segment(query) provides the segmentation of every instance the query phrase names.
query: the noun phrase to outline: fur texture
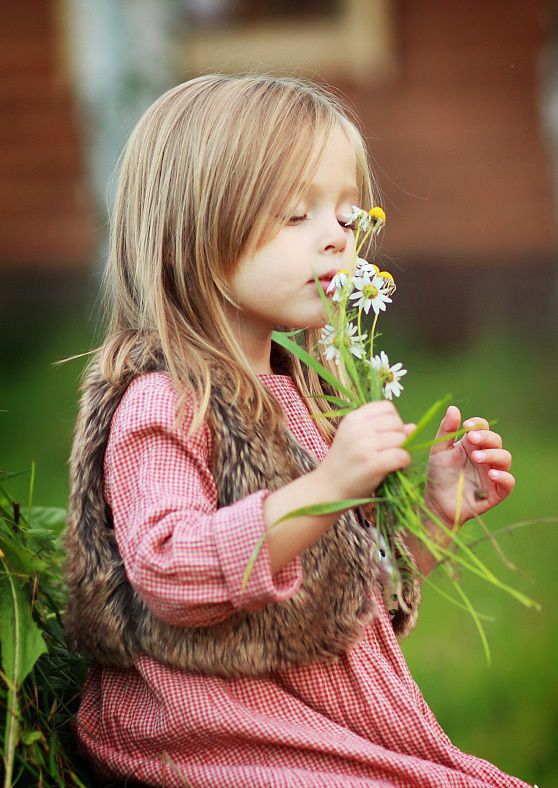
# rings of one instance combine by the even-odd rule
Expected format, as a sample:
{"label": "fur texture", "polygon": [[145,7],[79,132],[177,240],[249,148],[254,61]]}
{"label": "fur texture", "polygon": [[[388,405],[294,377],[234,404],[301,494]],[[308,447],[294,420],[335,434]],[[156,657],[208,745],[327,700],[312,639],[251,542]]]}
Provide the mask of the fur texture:
{"label": "fur texture", "polygon": [[[192,671],[223,676],[256,675],[316,660],[335,659],[357,642],[376,612],[371,591],[378,575],[368,523],[359,511],[347,510],[325,534],[301,555],[304,578],[301,588],[291,599],[255,610],[237,612],[210,627],[175,627],[160,620],[146,606],[128,582],[112,526],[110,510],[103,497],[103,460],[113,414],[134,375],[114,385],[102,379],[95,365],[84,382],[70,463],[71,490],[68,513],[66,578],[69,592],[64,625],[68,646],[105,665],[127,668],[140,653],[148,654],[164,664]],[[215,435],[215,454],[212,465],[218,493],[218,507],[226,506],[264,487],[273,491],[315,467],[316,461],[294,438],[286,426],[271,435],[264,424],[247,424],[234,404],[225,376],[218,378],[211,399],[209,424]],[[419,583],[413,578],[404,583],[403,596],[408,611],[399,611],[393,622],[396,633],[406,635],[416,623],[420,598]],[[165,369],[161,359],[155,359],[145,371]]]}

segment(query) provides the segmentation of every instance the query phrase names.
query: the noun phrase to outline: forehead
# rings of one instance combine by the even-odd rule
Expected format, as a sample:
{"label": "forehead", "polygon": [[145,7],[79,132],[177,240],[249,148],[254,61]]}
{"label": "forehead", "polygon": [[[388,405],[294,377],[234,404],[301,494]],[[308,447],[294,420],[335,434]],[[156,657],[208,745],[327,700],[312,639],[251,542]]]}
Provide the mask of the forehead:
{"label": "forehead", "polygon": [[357,158],[353,144],[342,129],[337,127],[332,132],[325,144],[321,144],[315,170],[309,179],[304,182],[303,191],[310,196],[319,196],[324,193],[334,191],[344,196],[357,198],[359,193],[357,185]]}

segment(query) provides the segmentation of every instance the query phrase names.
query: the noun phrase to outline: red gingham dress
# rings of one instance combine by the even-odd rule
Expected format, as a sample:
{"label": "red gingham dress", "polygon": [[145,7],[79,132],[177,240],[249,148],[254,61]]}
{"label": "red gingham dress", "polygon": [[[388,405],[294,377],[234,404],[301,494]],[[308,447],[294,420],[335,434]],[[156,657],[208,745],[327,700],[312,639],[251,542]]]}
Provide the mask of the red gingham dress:
{"label": "red gingham dress", "polygon": [[[166,667],[148,656],[137,657],[133,669],[124,670],[91,665],[76,722],[78,741],[100,776],[110,779],[129,779],[152,785],[217,787],[222,786],[328,786],[497,786],[513,788],[527,784],[498,770],[494,765],[458,750],[444,733],[411,676],[390,622],[378,585],[369,592],[376,595],[380,612],[359,643],[336,662],[308,664],[258,678],[225,679]],[[105,496],[112,510],[118,544],[130,583],[158,616],[176,626],[208,625],[243,605],[254,607],[287,599],[296,593],[302,581],[299,557],[272,578],[267,548],[261,550],[245,592],[240,596],[241,580],[251,553],[264,528],[262,508],[268,490],[261,490],[232,505],[217,509],[215,484],[211,471],[212,435],[206,424],[192,437],[186,438],[186,425],[176,430],[172,423],[177,398],[168,375],[152,371],[133,380],[113,417],[105,459]],[[289,375],[263,374],[259,379],[281,402],[294,436],[321,461],[328,450]]]}

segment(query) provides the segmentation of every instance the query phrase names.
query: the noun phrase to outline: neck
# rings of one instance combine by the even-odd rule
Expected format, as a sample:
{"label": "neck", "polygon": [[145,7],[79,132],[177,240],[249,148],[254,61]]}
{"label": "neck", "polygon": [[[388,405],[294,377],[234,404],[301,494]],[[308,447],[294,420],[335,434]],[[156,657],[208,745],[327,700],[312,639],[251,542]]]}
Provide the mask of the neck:
{"label": "neck", "polygon": [[246,355],[255,374],[269,374],[273,372],[271,365],[271,337],[272,331],[268,324],[264,324],[244,315],[240,316],[238,312],[230,320],[231,330]]}

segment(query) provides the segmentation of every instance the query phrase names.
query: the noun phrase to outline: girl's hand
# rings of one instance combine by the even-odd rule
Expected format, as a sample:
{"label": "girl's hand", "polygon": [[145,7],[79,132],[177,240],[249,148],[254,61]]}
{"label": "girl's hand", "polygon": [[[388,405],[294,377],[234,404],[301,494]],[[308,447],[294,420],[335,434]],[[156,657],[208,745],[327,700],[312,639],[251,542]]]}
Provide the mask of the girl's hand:
{"label": "girl's hand", "polygon": [[392,402],[384,400],[366,404],[344,417],[341,421],[327,455],[316,470],[327,495],[326,500],[340,500],[363,497],[372,497],[375,489],[390,472],[406,467],[410,461],[410,454],[404,449],[400,447],[415,425],[405,425]]}
{"label": "girl's hand", "polygon": [[[481,515],[510,495],[516,481],[509,471],[512,459],[510,452],[502,448],[502,440],[499,434],[489,430],[487,420],[480,418],[466,420],[463,426],[469,430],[458,442],[451,438],[431,448],[428,466],[428,479],[425,495],[426,506],[452,528],[455,524],[457,516],[459,527],[468,520]],[[461,423],[461,412],[456,406],[449,406],[436,437],[457,431]],[[459,503],[459,479],[461,470],[464,472],[463,494]]]}

